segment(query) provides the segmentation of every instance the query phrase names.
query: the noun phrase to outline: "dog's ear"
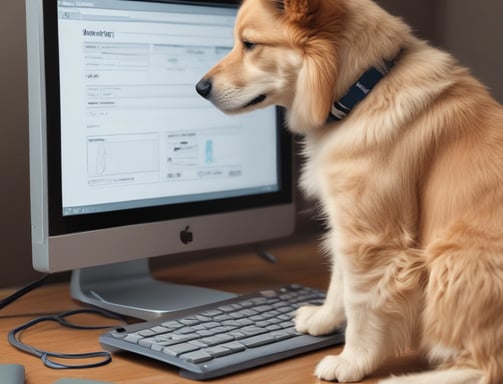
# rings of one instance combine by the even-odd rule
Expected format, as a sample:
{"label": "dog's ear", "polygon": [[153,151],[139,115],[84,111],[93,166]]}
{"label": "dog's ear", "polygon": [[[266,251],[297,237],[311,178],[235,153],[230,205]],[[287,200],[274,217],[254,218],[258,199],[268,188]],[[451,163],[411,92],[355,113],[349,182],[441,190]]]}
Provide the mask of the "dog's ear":
{"label": "dog's ear", "polygon": [[319,46],[315,49],[311,49],[311,53],[305,56],[303,65],[298,75],[295,96],[291,110],[292,114],[289,120],[290,125],[296,125],[291,127],[295,131],[302,133],[312,128],[316,128],[326,123],[328,117],[333,103],[333,98],[337,75],[337,67],[333,48],[329,43],[319,42]]}
{"label": "dog's ear", "polygon": [[303,25],[307,25],[313,23],[316,19],[317,14],[319,13],[321,0],[272,0],[276,7],[278,9],[291,21],[298,24]]}
{"label": "dog's ear", "polygon": [[325,0],[272,0],[287,22],[300,27],[294,29],[296,38],[292,39],[300,44],[304,52],[304,60],[303,65],[298,75],[294,101],[289,113],[289,124],[291,129],[300,133],[312,128],[321,126],[326,122],[332,106],[337,74],[337,51],[336,42],[329,37],[341,28],[344,9],[342,2],[330,2],[331,11],[328,15],[322,8],[326,7]]}

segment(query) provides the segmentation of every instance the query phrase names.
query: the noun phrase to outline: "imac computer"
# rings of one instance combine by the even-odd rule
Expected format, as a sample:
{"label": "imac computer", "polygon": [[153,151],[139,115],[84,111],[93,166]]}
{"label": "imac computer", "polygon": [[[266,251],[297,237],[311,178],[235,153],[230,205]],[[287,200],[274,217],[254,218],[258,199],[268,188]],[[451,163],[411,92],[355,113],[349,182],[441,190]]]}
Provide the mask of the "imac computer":
{"label": "imac computer", "polygon": [[48,272],[72,271],[71,289],[73,297],[84,302],[143,319],[151,319],[173,310],[184,309],[228,298],[232,294],[200,287],[171,284],[152,279],[148,262],[149,258],[248,243],[256,243],[289,235],[293,232],[295,217],[293,198],[290,137],[283,127],[282,112],[275,107],[239,116],[224,115],[196,93],[194,87],[200,77],[233,47],[233,27],[238,5],[236,1],[106,0],[26,0],[29,98],[30,173],[33,265],[36,270]]}

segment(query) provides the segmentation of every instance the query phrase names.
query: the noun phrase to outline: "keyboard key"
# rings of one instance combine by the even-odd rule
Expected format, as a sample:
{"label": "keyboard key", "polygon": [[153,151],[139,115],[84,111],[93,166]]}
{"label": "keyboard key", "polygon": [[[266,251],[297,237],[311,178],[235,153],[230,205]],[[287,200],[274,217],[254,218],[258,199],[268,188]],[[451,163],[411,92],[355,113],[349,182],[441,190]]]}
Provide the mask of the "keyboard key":
{"label": "keyboard key", "polygon": [[260,305],[262,306],[257,306],[252,309],[260,313],[267,312],[273,309],[271,305]]}
{"label": "keyboard key", "polygon": [[209,310],[202,313],[202,315],[212,318],[213,317],[221,314],[223,313],[219,310],[215,309],[216,310]]}
{"label": "keyboard key", "polygon": [[212,322],[209,322],[201,324],[206,329],[210,329],[220,326],[220,323],[214,321],[210,321]]}
{"label": "keyboard key", "polygon": [[252,348],[272,343],[276,341],[274,337],[270,334],[263,334],[261,335],[255,336],[248,338],[240,340],[240,341],[245,347]]}
{"label": "keyboard key", "polygon": [[144,338],[143,336],[142,336],[138,333],[132,333],[125,336],[124,339],[125,340],[129,342],[136,343],[140,340]]}
{"label": "keyboard key", "polygon": [[180,355],[180,358],[186,361],[191,363],[198,364],[211,360],[213,357],[207,353],[203,351],[199,350],[191,352],[190,352]]}
{"label": "keyboard key", "polygon": [[230,349],[226,348],[222,346],[216,346],[214,347],[206,348],[202,350],[204,352],[215,358],[215,357],[219,357],[228,355],[233,353],[234,352]]}
{"label": "keyboard key", "polygon": [[212,318],[207,316],[201,315],[196,315],[195,318],[199,320],[201,322],[208,322],[212,320]]}
{"label": "keyboard key", "polygon": [[221,345],[221,346],[230,350],[234,352],[241,352],[245,350],[246,349],[245,347],[242,343],[238,342],[229,342],[231,343],[226,343]]}
{"label": "keyboard key", "polygon": [[229,332],[229,335],[234,338],[233,339],[237,340],[245,338],[249,336],[245,333],[239,330],[235,330],[237,331],[233,331]]}
{"label": "keyboard key", "polygon": [[234,308],[231,306],[220,306],[218,309],[221,311],[226,312],[230,312],[234,311]]}
{"label": "keyboard key", "polygon": [[155,335],[155,332],[150,329],[144,329],[146,330],[139,331],[138,334],[139,335],[143,337],[146,337]]}
{"label": "keyboard key", "polygon": [[161,352],[166,347],[177,344],[179,344],[173,340],[168,340],[166,341],[161,341],[150,345],[150,349]]}
{"label": "keyboard key", "polygon": [[204,329],[205,330],[199,330],[195,332],[200,336],[203,337],[213,336],[215,333],[212,329],[208,330]]}
{"label": "keyboard key", "polygon": [[163,322],[161,325],[165,327],[173,329],[177,329],[182,327],[185,326],[181,323],[177,321],[169,321],[167,322]]}
{"label": "keyboard key", "polygon": [[156,326],[151,328],[151,330],[156,334],[166,333],[172,331],[170,330],[172,329],[161,326]]}
{"label": "keyboard key", "polygon": [[254,324],[254,322],[252,320],[247,318],[242,318],[244,319],[238,319],[237,322],[239,325],[240,326],[246,326]]}
{"label": "keyboard key", "polygon": [[224,334],[220,334],[222,335],[217,335],[204,338],[199,340],[201,342],[207,345],[208,346],[212,346],[235,340],[234,339],[234,337]]}
{"label": "keyboard key", "polygon": [[180,343],[190,341],[196,339],[198,339],[200,336],[198,334],[194,333],[195,334],[184,334],[182,335],[174,334],[169,337],[172,339],[169,339],[174,341],[172,342],[176,342]]}
{"label": "keyboard key", "polygon": [[258,327],[254,325],[250,325],[252,326],[247,326],[241,329],[241,331],[249,336],[251,336],[265,333],[268,331],[264,328]]}
{"label": "keyboard key", "polygon": [[168,346],[162,349],[162,352],[173,356],[178,356],[184,353],[190,352],[199,349],[199,347],[189,343],[183,343],[179,344]]}
{"label": "keyboard key", "polygon": [[175,331],[175,334],[179,334],[181,335],[194,333],[195,331],[196,330],[192,327],[182,327],[184,328],[180,328]]}
{"label": "keyboard key", "polygon": [[195,325],[200,323],[200,319],[199,321],[196,317],[187,317],[189,318],[185,318],[178,321],[184,325],[188,326]]}

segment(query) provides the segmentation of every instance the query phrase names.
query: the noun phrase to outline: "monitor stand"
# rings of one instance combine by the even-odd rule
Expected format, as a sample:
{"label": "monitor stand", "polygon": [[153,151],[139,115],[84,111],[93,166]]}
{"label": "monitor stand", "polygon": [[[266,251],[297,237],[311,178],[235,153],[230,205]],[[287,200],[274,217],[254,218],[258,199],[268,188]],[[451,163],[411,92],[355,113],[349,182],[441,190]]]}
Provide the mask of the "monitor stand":
{"label": "monitor stand", "polygon": [[192,308],[228,299],[236,296],[235,294],[201,287],[169,283],[157,280],[152,277],[147,259],[79,269],[72,272],[71,285],[71,296],[80,301],[121,314],[145,320],[155,319],[171,312]]}

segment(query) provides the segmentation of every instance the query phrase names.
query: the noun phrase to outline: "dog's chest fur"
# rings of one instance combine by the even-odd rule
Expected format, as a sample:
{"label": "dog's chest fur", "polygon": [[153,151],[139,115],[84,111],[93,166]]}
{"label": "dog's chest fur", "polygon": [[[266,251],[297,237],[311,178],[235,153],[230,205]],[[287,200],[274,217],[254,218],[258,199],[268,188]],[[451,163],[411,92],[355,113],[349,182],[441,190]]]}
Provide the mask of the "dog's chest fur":
{"label": "dog's chest fur", "polygon": [[[346,130],[342,123],[321,137],[307,137],[304,144],[304,154],[306,159],[301,176],[301,186],[307,195],[318,200],[331,232],[337,239],[335,251],[343,254],[352,253],[351,248],[357,244],[366,243],[370,245],[387,243],[393,248],[403,248],[410,247],[414,241],[417,222],[416,189],[414,180],[418,175],[412,170],[417,169],[418,156],[413,152],[404,157],[402,140],[407,141],[406,137],[386,145],[363,145],[358,141],[366,127],[351,126]],[[400,161],[401,167],[392,166]]]}
{"label": "dog's chest fur", "polygon": [[[353,154],[337,145],[337,134],[333,132],[322,138],[306,138],[304,145],[304,154],[306,160],[301,177],[301,186],[307,195],[318,200],[332,230],[338,229],[343,222],[347,223],[349,213],[354,218],[359,206],[356,200],[364,198],[371,182],[368,176],[377,165],[369,160],[369,156],[360,156]],[[352,212],[348,212],[348,207],[352,207]],[[339,219],[344,216],[344,220]]]}

